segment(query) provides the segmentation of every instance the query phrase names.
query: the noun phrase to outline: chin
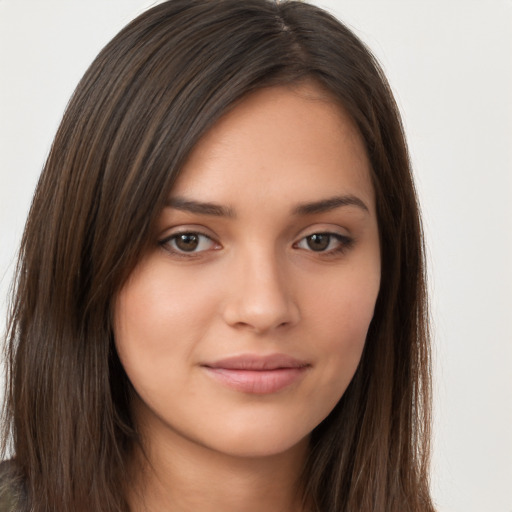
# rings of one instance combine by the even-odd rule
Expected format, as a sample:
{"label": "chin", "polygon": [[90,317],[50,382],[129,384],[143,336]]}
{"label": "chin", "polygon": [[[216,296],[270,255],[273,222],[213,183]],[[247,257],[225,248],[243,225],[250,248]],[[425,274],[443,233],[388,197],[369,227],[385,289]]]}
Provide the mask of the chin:
{"label": "chin", "polygon": [[309,443],[309,433],[302,437],[296,436],[292,437],[288,436],[284,436],[275,432],[261,432],[240,433],[232,432],[228,439],[222,440],[218,440],[205,446],[219,453],[233,457],[243,459],[253,459],[264,458],[283,455],[287,452],[305,454]]}

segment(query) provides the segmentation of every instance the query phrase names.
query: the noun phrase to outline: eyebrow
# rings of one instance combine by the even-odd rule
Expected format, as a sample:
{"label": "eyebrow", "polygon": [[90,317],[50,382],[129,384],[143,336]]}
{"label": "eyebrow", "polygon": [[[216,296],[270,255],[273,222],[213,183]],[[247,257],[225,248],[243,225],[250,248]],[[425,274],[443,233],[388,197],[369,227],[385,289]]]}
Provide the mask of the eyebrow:
{"label": "eyebrow", "polygon": [[[359,198],[353,195],[344,195],[342,196],[336,196],[322,200],[304,203],[299,204],[293,208],[292,213],[301,216],[323,213],[345,206],[355,206],[366,212],[370,212],[365,203]],[[165,206],[179,210],[204,215],[234,218],[236,214],[232,208],[209,202],[203,202],[181,197],[172,197],[166,201]]]}
{"label": "eyebrow", "polygon": [[355,206],[368,213],[369,210],[365,203],[359,198],[353,195],[345,195],[341,196],[337,196],[317,201],[299,204],[294,208],[293,213],[297,215],[307,215],[323,213],[344,206]]}
{"label": "eyebrow", "polygon": [[204,215],[223,217],[235,217],[234,211],[231,208],[220,205],[214,203],[197,201],[180,197],[173,197],[166,200],[165,206],[179,210]]}

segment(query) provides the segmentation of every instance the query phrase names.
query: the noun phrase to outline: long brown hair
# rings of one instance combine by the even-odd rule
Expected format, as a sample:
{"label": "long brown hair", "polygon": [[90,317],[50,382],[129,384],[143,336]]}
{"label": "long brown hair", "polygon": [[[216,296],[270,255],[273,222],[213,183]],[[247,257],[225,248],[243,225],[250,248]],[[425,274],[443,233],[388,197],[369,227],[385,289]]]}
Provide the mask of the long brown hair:
{"label": "long brown hair", "polygon": [[124,493],[127,461],[138,438],[129,408],[129,384],[114,348],[112,330],[112,302],[115,295],[148,247],[155,221],[189,152],[216,120],[252,90],[312,78],[342,104],[359,128],[372,166],[381,243],[382,263],[381,288],[361,362],[352,382],[333,412],[312,433],[310,454],[304,473],[304,498],[320,512],[432,512],[428,483],[430,407],[430,365],[421,225],[401,119],[385,77],[369,51],[345,26],[321,9],[302,2],[259,0],[172,0],[153,7],[122,30],[100,53],[77,87],[64,116],[38,184],[22,242],[7,335],[8,376],[3,444],[14,452],[13,477],[24,489],[23,509],[36,512],[101,511],[128,511]]}

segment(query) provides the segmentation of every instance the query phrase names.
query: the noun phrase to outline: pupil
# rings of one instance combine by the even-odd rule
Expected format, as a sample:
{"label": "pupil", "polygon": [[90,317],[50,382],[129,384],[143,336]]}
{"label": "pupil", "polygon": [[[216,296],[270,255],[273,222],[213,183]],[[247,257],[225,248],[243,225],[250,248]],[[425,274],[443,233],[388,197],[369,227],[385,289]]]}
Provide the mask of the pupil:
{"label": "pupil", "polygon": [[192,251],[196,249],[198,245],[199,241],[199,237],[195,234],[184,233],[178,236],[176,240],[176,245],[180,250],[187,251]]}
{"label": "pupil", "polygon": [[310,249],[314,251],[323,251],[328,247],[330,239],[330,235],[322,234],[315,234],[307,237],[307,243]]}

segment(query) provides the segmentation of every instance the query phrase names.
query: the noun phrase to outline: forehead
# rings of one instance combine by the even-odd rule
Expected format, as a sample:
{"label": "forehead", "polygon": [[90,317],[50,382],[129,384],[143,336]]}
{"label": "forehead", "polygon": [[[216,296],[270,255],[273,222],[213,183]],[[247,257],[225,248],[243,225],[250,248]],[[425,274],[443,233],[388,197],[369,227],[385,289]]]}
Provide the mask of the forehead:
{"label": "forehead", "polygon": [[306,83],[299,85],[273,87],[259,90],[247,96],[219,120],[199,142],[191,153],[171,193],[172,196],[201,196],[197,199],[233,204],[246,195],[258,196],[263,201],[277,197],[284,201],[305,201],[337,193],[359,195],[373,209],[374,195],[370,175],[371,169],[360,134],[348,114],[330,95],[313,83]]}

